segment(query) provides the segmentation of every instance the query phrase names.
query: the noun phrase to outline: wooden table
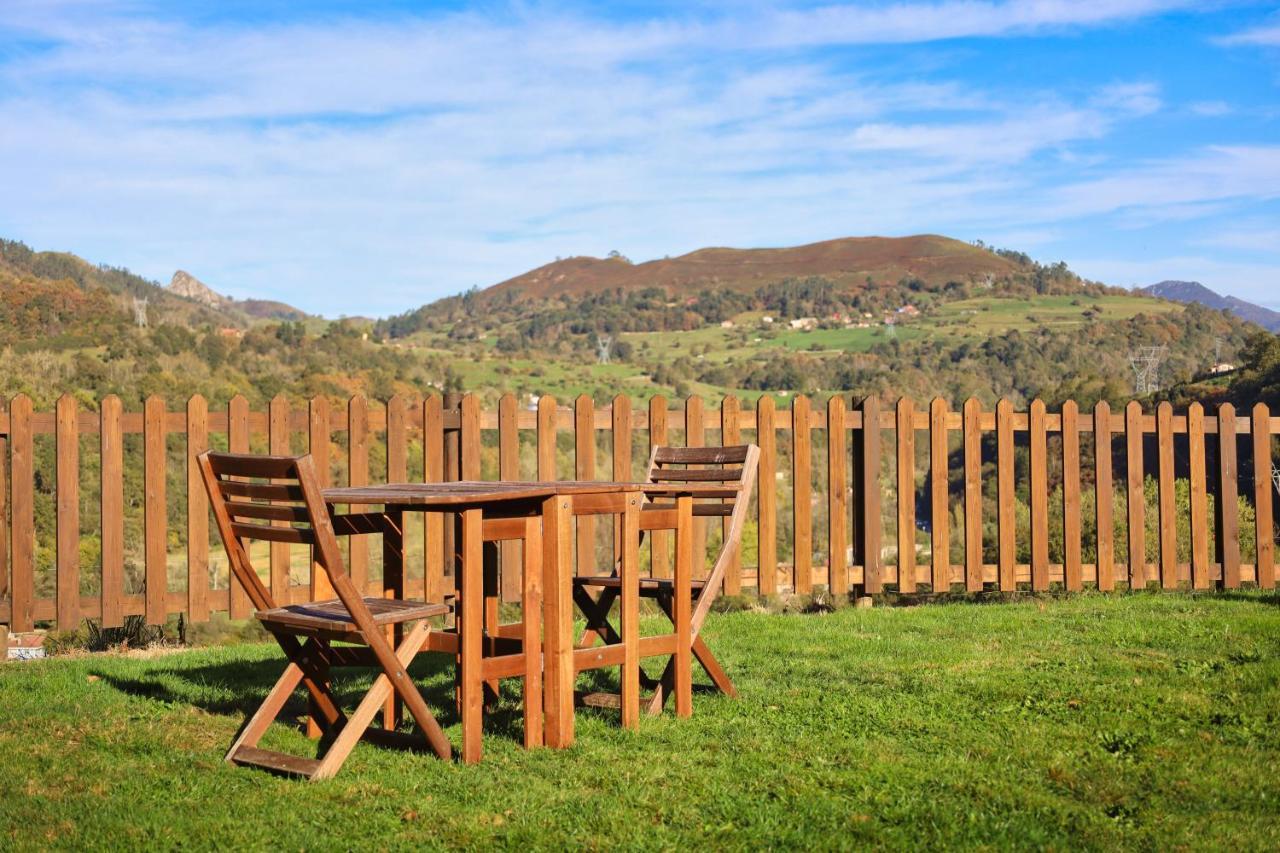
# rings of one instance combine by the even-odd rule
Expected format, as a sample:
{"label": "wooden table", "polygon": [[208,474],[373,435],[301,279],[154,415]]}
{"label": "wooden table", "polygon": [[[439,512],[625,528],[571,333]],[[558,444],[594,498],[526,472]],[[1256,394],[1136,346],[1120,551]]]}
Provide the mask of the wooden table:
{"label": "wooden table", "polygon": [[[635,726],[639,711],[638,566],[639,514],[644,484],[577,481],[520,483],[467,481],[447,483],[412,483],[326,489],[323,494],[328,505],[381,505],[392,522],[390,529],[401,530],[404,511],[453,512],[460,516],[457,634],[434,633],[427,649],[458,654],[464,763],[480,759],[484,683],[505,676],[525,673],[525,744],[565,748],[573,743],[574,680],[577,671],[595,666],[622,665],[623,725]],[[622,515],[623,644],[588,651],[581,662],[574,657],[572,591],[572,517],[598,514]],[[484,655],[485,596],[483,558],[483,542],[521,538],[525,542],[524,613],[518,653]],[[393,592],[403,598],[402,547],[384,547],[385,571]]]}

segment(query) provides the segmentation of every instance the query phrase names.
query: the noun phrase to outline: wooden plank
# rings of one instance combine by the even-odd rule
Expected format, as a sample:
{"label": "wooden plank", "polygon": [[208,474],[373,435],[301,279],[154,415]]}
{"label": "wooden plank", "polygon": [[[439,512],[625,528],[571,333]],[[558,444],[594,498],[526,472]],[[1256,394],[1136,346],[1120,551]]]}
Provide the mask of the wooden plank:
{"label": "wooden plank", "polygon": [[[7,473],[9,448],[8,433],[9,416],[6,401],[0,399],[0,417],[3,427],[0,431],[0,602],[7,601],[9,593],[9,581],[10,571],[8,491],[9,478]],[[7,641],[7,625],[0,625],[0,650],[7,654],[4,648]]]}
{"label": "wooden plank", "polygon": [[860,478],[860,537],[864,592],[868,594],[878,594],[882,592],[883,576],[880,557],[882,536],[880,473],[880,403],[876,396],[867,396],[862,403],[863,423],[861,437],[859,468]]}
{"label": "wooden plank", "polygon": [[1255,567],[1257,585],[1265,590],[1275,588],[1273,496],[1271,436],[1271,422],[1269,410],[1265,403],[1259,402],[1252,408],[1251,425],[1255,518]]}
{"label": "wooden plank", "polygon": [[[741,403],[737,396],[730,394],[724,397],[721,404],[721,446],[737,446],[742,444],[741,429]],[[726,570],[724,585],[724,592],[729,595],[737,595],[741,593],[742,570],[741,565],[741,546],[732,555]],[[730,536],[731,520],[727,517],[722,521],[721,542],[727,542]]]}
{"label": "wooden plank", "polygon": [[[330,448],[330,407],[328,399],[324,397],[313,397],[308,402],[308,447],[316,472],[318,484],[321,489],[328,488],[332,483]],[[310,596],[313,601],[329,600],[336,596],[332,583],[326,571],[316,559],[317,555],[316,548],[311,548]]]}
{"label": "wooden plank", "polygon": [[[443,475],[443,482],[452,482],[460,479],[461,464],[460,455],[460,412],[462,395],[456,392],[447,392],[443,399],[444,414]],[[452,588],[456,588],[459,575],[456,563],[459,543],[457,539],[459,518],[455,513],[450,512],[443,516],[443,535],[444,573],[451,578]]]}
{"label": "wooden plank", "polygon": [[1083,587],[1082,564],[1082,536],[1079,407],[1073,399],[1063,402],[1061,413],[1063,493],[1064,585],[1068,591],[1080,591]]}
{"label": "wooden plank", "polygon": [[[612,479],[616,482],[628,482],[634,480],[632,432],[632,404],[627,396],[620,394],[613,398],[610,408],[611,454]],[[613,558],[616,565],[623,555],[621,545],[623,541],[623,519],[615,517],[613,523]]]}
{"label": "wooden plank", "polygon": [[1048,564],[1048,477],[1046,411],[1044,401],[1037,398],[1031,402],[1029,413],[1029,431],[1030,453],[1029,477],[1030,483],[1031,551],[1032,591],[1042,591],[1049,589]]}
{"label": "wooden plank", "polygon": [[1146,585],[1144,473],[1142,411],[1139,401],[1132,400],[1127,404],[1125,413],[1127,490],[1126,498],[1128,514],[1128,534],[1129,544],[1128,556],[1130,589],[1142,589]]}
{"label": "wooden plank", "polygon": [[[227,425],[229,450],[234,453],[248,453],[250,444],[249,409],[247,401],[242,395],[236,395],[228,402]],[[247,618],[251,612],[251,602],[245,589],[233,576],[229,568],[228,573],[228,581],[230,589],[229,618],[238,620]]]}
{"label": "wooden plank", "polygon": [[574,669],[573,658],[573,611],[571,597],[571,580],[567,575],[572,569],[572,507],[570,497],[552,496],[545,500],[542,507],[543,532],[542,536],[544,653],[544,721],[546,745],[553,748],[566,748],[572,745],[574,733],[573,704]]}
{"label": "wooden plank", "polygon": [[633,731],[639,729],[640,703],[639,610],[639,560],[638,556],[640,496],[633,494],[628,496],[619,531],[621,598],[621,630],[624,653],[620,676],[621,725]]}
{"label": "wooden plank", "polygon": [[1239,545],[1238,502],[1238,481],[1236,437],[1236,418],[1234,406],[1228,402],[1218,408],[1219,464],[1218,479],[1217,524],[1219,559],[1222,565],[1222,581],[1224,588],[1232,589],[1240,586],[1241,579]]}
{"label": "wooden plank", "polygon": [[100,428],[99,433],[100,463],[101,595],[103,628],[122,627],[124,620],[123,606],[124,584],[124,521],[123,436],[121,426],[122,403],[116,395],[109,395],[100,402]]}
{"label": "wooden plank", "polygon": [[828,399],[827,414],[827,460],[829,588],[834,598],[842,599],[848,596],[849,574],[847,553],[849,508],[848,503],[848,455],[845,424],[846,406],[843,397],[837,394]]}
{"label": "wooden plank", "polygon": [[[594,427],[594,401],[589,395],[583,394],[576,398],[574,408],[575,421],[574,434],[575,458],[575,479],[582,481],[595,480],[596,437]],[[595,555],[595,519],[592,515],[577,518],[576,539],[576,574],[580,576],[593,576],[599,573]]]}
{"label": "wooden plank", "polygon": [[1191,573],[1192,588],[1207,589],[1210,585],[1210,579],[1207,472],[1207,456],[1203,407],[1197,400],[1189,406],[1187,415],[1190,494]]}
{"label": "wooden plank", "polygon": [[465,394],[460,402],[460,478],[465,481],[477,481],[482,478],[481,459],[482,442],[479,398],[474,394]]}
{"label": "wooden plank", "polygon": [[459,697],[462,728],[462,763],[473,764],[480,760],[482,751],[483,681],[482,674],[483,554],[482,529],[482,509],[469,509],[461,513],[461,564],[459,568],[460,610],[458,614],[460,644],[459,667],[461,674]]}
{"label": "wooden plank", "polygon": [[144,474],[145,486],[144,509],[145,595],[146,606],[145,617],[148,624],[156,625],[164,623],[166,617],[167,571],[167,521],[165,404],[163,399],[152,395],[144,402]]}
{"label": "wooden plank", "polygon": [[9,589],[11,609],[10,627],[13,632],[32,631],[35,562],[34,487],[34,448],[32,426],[32,401],[24,393],[13,397],[10,407],[11,483],[11,510],[12,576]]}
{"label": "wooden plank", "polygon": [[1017,590],[1017,579],[1015,574],[1016,554],[1016,518],[1015,467],[1016,461],[1013,434],[1013,404],[1006,398],[1002,398],[997,402],[996,419],[997,445],[997,524],[998,546],[998,586],[1001,591],[1009,592]]}
{"label": "wooden plank", "polygon": [[[506,481],[520,480],[519,461],[518,401],[514,394],[506,393],[498,401],[498,453],[499,479]],[[499,544],[501,596],[504,601],[513,602],[521,599],[521,564],[522,546],[519,541],[504,541]]]}
{"label": "wooden plank", "polygon": [[403,483],[408,481],[408,412],[409,402],[402,394],[395,394],[388,399],[386,405],[386,483]]}
{"label": "wooden plank", "polygon": [[[702,398],[696,394],[685,399],[685,447],[690,448],[700,448],[706,445],[705,407]],[[691,541],[692,553],[693,577],[700,579],[706,577],[707,565],[707,521],[703,518],[694,518]]]}
{"label": "wooden plank", "polygon": [[539,400],[537,410],[538,417],[537,436],[537,476],[540,481],[553,481],[558,479],[556,465],[557,434],[556,405],[555,399],[549,395],[542,395]]}
{"label": "wooden plank", "polygon": [[57,626],[62,630],[75,630],[79,622],[80,575],[79,556],[80,533],[79,458],[78,404],[74,396],[64,393],[56,402],[57,429],[56,434],[56,585]]}
{"label": "wooden plank", "polygon": [[897,519],[898,577],[899,591],[905,593],[914,592],[916,587],[915,566],[915,423],[913,402],[907,398],[901,398],[897,405],[896,435],[897,463]]}
{"label": "wooden plank", "polygon": [[981,592],[983,588],[982,494],[981,477],[981,402],[971,396],[963,405],[964,500],[965,560],[965,589],[970,592]]}
{"label": "wooden plank", "polygon": [[792,409],[793,435],[792,470],[794,564],[793,589],[798,594],[808,594],[812,592],[813,567],[812,516],[812,452],[810,424],[811,406],[807,396],[799,395],[793,399]]}
{"label": "wooden plank", "polygon": [[1100,590],[1109,591],[1114,590],[1114,508],[1111,413],[1109,403],[1102,399],[1095,404],[1093,416],[1096,541],[1096,563],[1097,585]]}
{"label": "wooden plank", "polygon": [[187,511],[187,616],[193,622],[207,621],[209,617],[209,573],[208,569],[209,523],[208,499],[196,457],[209,448],[207,421],[208,410],[205,398],[197,393],[187,401],[186,458]]}
{"label": "wooden plank", "polygon": [[693,552],[688,543],[693,531],[692,499],[687,496],[677,497],[676,562],[674,585],[673,618],[676,637],[676,653],[674,657],[674,688],[676,717],[686,718],[692,715],[691,686],[692,632],[691,627],[691,576]]}
{"label": "wooden plank", "polygon": [[[424,599],[429,602],[440,602],[444,600],[445,590],[444,576],[445,556],[445,514],[433,512],[424,514]],[[436,483],[444,481],[444,442],[443,399],[438,395],[429,395],[422,403],[423,443],[423,482]]]}
{"label": "wooden plank", "polygon": [[948,403],[940,397],[935,397],[930,406],[930,516],[931,538],[931,586],[933,593],[949,592],[950,587],[950,534],[948,451],[948,434],[947,427]]}
{"label": "wooden plank", "polygon": [[[352,487],[366,486],[369,481],[369,442],[368,405],[364,396],[356,395],[348,400],[348,485]],[[353,536],[346,539],[349,549],[348,571],[355,586],[363,595],[367,589],[369,558],[367,537]]]}
{"label": "wooden plank", "polygon": [[1172,403],[1163,400],[1157,407],[1158,496],[1159,542],[1159,569],[1161,586],[1165,589],[1177,589],[1178,580],[1176,499],[1174,477],[1174,448]]}
{"label": "wooden plank", "polygon": [[[288,400],[283,394],[278,394],[269,403],[269,453],[281,456],[290,454],[289,418],[290,408]],[[273,599],[280,603],[286,599],[289,584],[290,566],[290,546],[283,542],[272,542],[269,548],[270,561],[270,588]]]}
{"label": "wooden plank", "polygon": [[776,408],[773,399],[767,395],[762,395],[757,402],[757,443],[761,452],[758,466],[757,531],[758,565],[757,589],[761,595],[767,596],[777,594],[777,542],[776,535],[777,513],[777,461],[775,420]]}

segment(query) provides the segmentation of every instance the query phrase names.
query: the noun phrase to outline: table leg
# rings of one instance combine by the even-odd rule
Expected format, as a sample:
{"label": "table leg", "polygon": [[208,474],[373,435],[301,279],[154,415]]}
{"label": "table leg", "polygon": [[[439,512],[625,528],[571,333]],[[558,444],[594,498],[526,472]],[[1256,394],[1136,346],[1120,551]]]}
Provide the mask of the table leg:
{"label": "table leg", "polygon": [[639,675],[639,570],[638,550],[639,542],[639,497],[633,494],[627,497],[620,525],[620,540],[621,624],[624,655],[621,677],[620,698],[622,727],[635,730],[639,727],[640,688]]}
{"label": "table leg", "polygon": [[[387,510],[384,514],[385,523],[382,535],[383,575],[383,593],[385,598],[404,598],[404,554],[403,511]],[[396,729],[400,719],[401,701],[394,690],[389,692],[383,707],[383,728],[392,731]],[[403,626],[398,624],[386,627],[386,639],[392,649],[398,649],[403,639]]]}
{"label": "table leg", "polygon": [[459,627],[461,688],[460,693],[460,712],[462,727],[462,762],[467,763],[479,762],[482,752],[483,694],[482,661],[483,605],[483,527],[482,510],[470,509],[461,513],[461,559],[456,568],[460,580],[459,601],[461,618]]}
{"label": "table leg", "polygon": [[674,685],[675,708],[677,717],[690,717],[692,712],[691,654],[692,639],[691,628],[691,582],[693,558],[693,499],[687,495],[676,498],[677,524],[675,539],[676,563],[675,569],[673,606],[676,638]]}
{"label": "table leg", "polygon": [[544,692],[546,744],[553,748],[566,748],[572,744],[574,733],[573,701],[574,673],[572,633],[571,566],[572,523],[571,498],[563,496],[555,496],[545,499],[542,506],[544,632]]}
{"label": "table leg", "polygon": [[[541,627],[542,588],[541,565],[543,557],[542,518],[530,517],[525,522],[523,550],[521,602],[522,612],[522,641],[525,658],[524,699],[524,741],[526,749],[544,745],[542,644]],[[504,572],[515,568],[512,563],[503,563]]]}

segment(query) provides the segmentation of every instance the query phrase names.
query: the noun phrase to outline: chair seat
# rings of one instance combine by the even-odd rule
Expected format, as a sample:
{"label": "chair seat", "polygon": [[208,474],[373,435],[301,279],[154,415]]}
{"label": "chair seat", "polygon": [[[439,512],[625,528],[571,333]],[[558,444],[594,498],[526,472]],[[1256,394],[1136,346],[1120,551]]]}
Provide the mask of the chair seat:
{"label": "chair seat", "polygon": [[[652,596],[662,594],[670,594],[674,588],[674,580],[661,578],[640,578],[640,595],[645,596]],[[621,579],[615,576],[575,576],[573,580],[575,585],[598,588],[621,589]],[[691,590],[696,593],[705,587],[707,581],[696,579],[690,582]]]}
{"label": "chair seat", "polygon": [[[256,617],[268,628],[274,627],[304,631],[323,631],[356,633],[360,630],[351,617],[345,605],[337,599],[318,602],[290,605],[257,612]],[[390,625],[448,614],[451,609],[449,605],[366,596],[363,600],[376,625]]]}

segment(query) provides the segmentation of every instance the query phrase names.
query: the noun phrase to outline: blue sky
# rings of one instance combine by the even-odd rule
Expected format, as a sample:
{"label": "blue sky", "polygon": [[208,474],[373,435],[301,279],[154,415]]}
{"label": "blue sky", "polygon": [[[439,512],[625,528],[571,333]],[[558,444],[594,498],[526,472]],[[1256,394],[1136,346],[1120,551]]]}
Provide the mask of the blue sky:
{"label": "blue sky", "polygon": [[948,0],[836,4],[740,2],[591,4],[256,2],[159,3],[146,0],[3,0],[0,4],[0,235],[131,269],[164,282],[180,267],[225,293],[283,300],[326,314],[386,315],[473,286],[486,286],[562,256],[618,251],[638,261],[712,245],[778,247],[849,235],[938,233],[1022,250],[1045,262],[1064,260],[1083,275],[1122,286],[1180,277],[1280,309],[1280,10],[1276,3],[1167,0]]}

